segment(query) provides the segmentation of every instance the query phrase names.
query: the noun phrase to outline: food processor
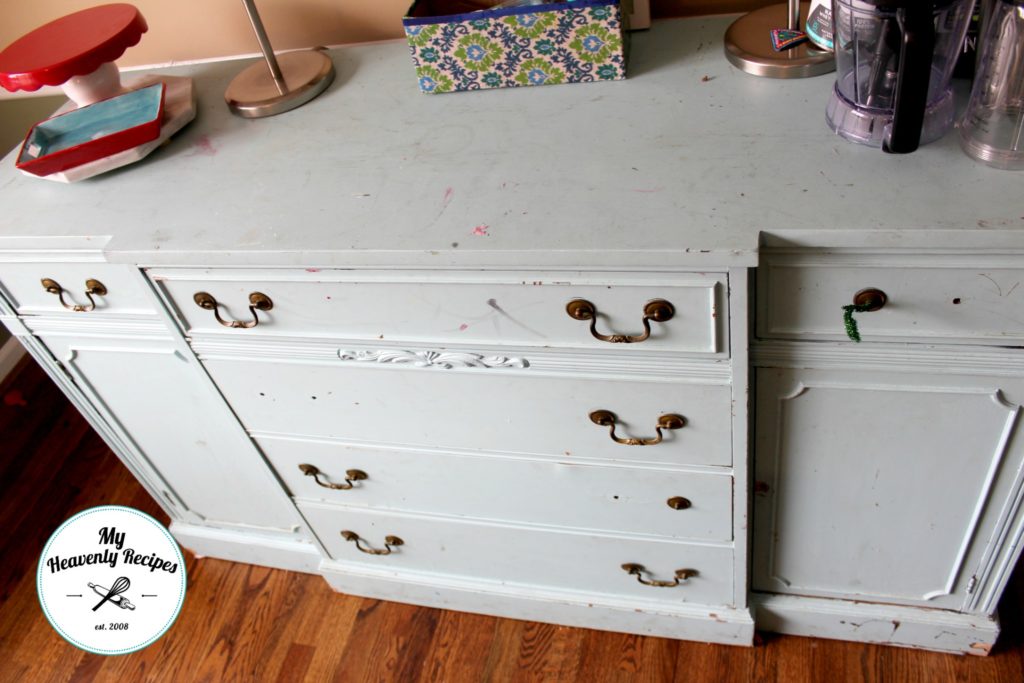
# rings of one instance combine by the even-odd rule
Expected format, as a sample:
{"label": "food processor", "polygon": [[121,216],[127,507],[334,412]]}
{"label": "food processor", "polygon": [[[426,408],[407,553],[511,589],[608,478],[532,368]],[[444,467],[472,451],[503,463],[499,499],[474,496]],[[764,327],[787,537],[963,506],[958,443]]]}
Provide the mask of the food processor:
{"label": "food processor", "polygon": [[833,24],[837,79],[826,113],[829,126],[840,136],[857,143],[881,148],[889,153],[908,153],[943,136],[952,127],[955,110],[950,80],[969,22],[974,0],[833,0]]}

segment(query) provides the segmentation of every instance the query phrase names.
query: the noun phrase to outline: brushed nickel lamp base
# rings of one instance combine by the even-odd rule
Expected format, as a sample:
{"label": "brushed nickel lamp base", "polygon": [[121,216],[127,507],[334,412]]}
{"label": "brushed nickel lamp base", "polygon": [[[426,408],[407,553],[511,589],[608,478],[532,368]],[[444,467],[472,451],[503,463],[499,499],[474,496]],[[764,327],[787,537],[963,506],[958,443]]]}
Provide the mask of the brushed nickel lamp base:
{"label": "brushed nickel lamp base", "polygon": [[822,50],[809,41],[778,53],[772,47],[771,30],[781,28],[800,30],[800,16],[806,17],[810,9],[810,2],[789,1],[750,12],[736,20],[727,30],[724,41],[726,57],[737,68],[754,75],[773,78],[804,78],[829,73],[835,70],[834,56],[832,52]]}
{"label": "brushed nickel lamp base", "polygon": [[258,118],[271,116],[292,110],[314,99],[330,85],[335,75],[333,64],[328,56],[317,50],[291,52],[275,55],[253,0],[242,0],[260,45],[264,60],[251,65],[236,76],[229,85],[225,93],[225,100],[231,112],[245,118]]}

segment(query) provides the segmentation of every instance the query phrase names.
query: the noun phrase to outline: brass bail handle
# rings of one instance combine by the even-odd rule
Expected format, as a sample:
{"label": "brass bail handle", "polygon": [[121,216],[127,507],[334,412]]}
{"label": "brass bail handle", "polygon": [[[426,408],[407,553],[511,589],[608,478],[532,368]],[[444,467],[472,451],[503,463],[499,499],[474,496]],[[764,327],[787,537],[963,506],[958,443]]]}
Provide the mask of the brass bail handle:
{"label": "brass bail handle", "polygon": [[629,574],[636,577],[638,582],[645,586],[658,587],[675,587],[681,585],[689,579],[698,576],[697,570],[685,568],[676,570],[674,574],[674,579],[670,581],[649,579],[644,579],[644,573],[649,573],[643,565],[632,563],[622,564],[621,568]]}
{"label": "brass bail handle", "polygon": [[297,465],[304,475],[313,477],[317,484],[322,487],[333,490],[349,490],[354,488],[355,482],[368,479],[368,475],[363,471],[356,469],[345,470],[346,478],[344,484],[334,483],[321,479],[322,472],[315,466],[307,463]]}
{"label": "brass bail handle", "polygon": [[93,296],[106,296],[108,292],[107,288],[99,281],[95,279],[87,279],[85,285],[86,286],[85,295],[89,301],[88,305],[69,304],[64,297],[65,291],[61,285],[54,280],[49,278],[42,278],[41,283],[46,292],[58,296],[59,301],[64,308],[76,312],[89,312],[95,310],[96,304]]}
{"label": "brass bail handle", "polygon": [[363,553],[382,556],[391,554],[396,551],[397,547],[404,545],[404,541],[400,538],[393,535],[389,535],[385,537],[385,549],[377,549],[363,545],[363,540],[356,532],[349,530],[343,530],[339,533],[346,541],[355,543],[358,550]]}
{"label": "brass bail handle", "polygon": [[651,328],[650,321],[666,322],[672,319],[675,313],[674,305],[663,299],[655,299],[644,305],[642,322],[644,331],[641,335],[629,335],[615,334],[605,335],[598,332],[596,328],[598,313],[594,303],[584,299],[574,299],[567,304],[566,309],[567,314],[574,319],[582,321],[590,321],[590,331],[593,337],[601,341],[612,343],[636,343],[646,341],[651,336]]}
{"label": "brass bail handle", "polygon": [[273,306],[271,299],[266,295],[260,292],[252,292],[249,296],[249,310],[254,320],[245,322],[224,320],[219,313],[219,305],[216,299],[210,294],[206,292],[197,292],[194,296],[194,301],[201,309],[213,311],[217,322],[223,326],[234,329],[247,329],[256,327],[260,321],[256,311],[271,311]]}
{"label": "brass bail handle", "polygon": [[610,438],[617,443],[630,446],[644,446],[657,445],[663,441],[663,430],[675,430],[684,427],[687,419],[678,414],[664,414],[659,417],[655,429],[657,437],[651,438],[620,437],[616,435],[617,417],[611,411],[603,410],[597,410],[589,414],[590,420],[596,425],[609,427]]}

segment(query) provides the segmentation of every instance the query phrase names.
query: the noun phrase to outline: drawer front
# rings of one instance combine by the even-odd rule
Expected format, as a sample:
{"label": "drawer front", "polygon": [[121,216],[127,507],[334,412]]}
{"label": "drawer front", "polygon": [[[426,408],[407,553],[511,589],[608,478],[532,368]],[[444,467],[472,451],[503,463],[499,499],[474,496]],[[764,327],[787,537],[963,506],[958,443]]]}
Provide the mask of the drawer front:
{"label": "drawer front", "polygon": [[[444,341],[467,344],[492,344],[609,349],[629,348],[702,354],[725,354],[725,276],[718,274],[682,274],[620,277],[547,274],[488,274],[315,271],[200,271],[154,270],[149,273],[174,304],[189,334],[222,333],[423,342]],[[645,305],[652,300],[665,299],[675,311],[665,322],[650,322],[651,336],[641,343],[623,344],[598,340],[591,334],[588,321],[569,317],[566,304],[575,299],[590,301],[596,314],[598,334],[638,335],[644,332]],[[224,319],[252,320],[248,309],[250,293],[261,292],[271,300],[272,310],[258,312],[259,324],[250,330],[232,330],[217,322],[213,311],[200,308],[193,300],[197,292],[208,292],[218,303],[217,311]]]}
{"label": "drawer front", "polygon": [[[332,559],[401,572],[438,574],[488,580],[505,585],[518,584],[655,601],[733,605],[733,550],[729,547],[687,544],[670,541],[640,540],[583,533],[575,533],[368,511],[302,502],[298,506]],[[622,568],[623,563],[643,565],[641,576],[646,581],[674,581],[677,570],[694,570],[696,574],[672,587],[644,585]],[[359,549],[387,552],[386,536],[401,538],[402,545],[391,545],[391,555],[373,555]],[[360,541],[344,539],[342,530],[356,534]]]}
{"label": "drawer front", "polygon": [[[208,358],[203,362],[244,425],[253,432],[334,438],[368,445],[379,444],[428,449],[467,449],[546,456],[567,460],[588,458],[633,463],[731,465],[731,394],[729,386],[554,377],[509,370],[416,368],[339,361],[336,365],[276,361]],[[597,410],[613,411],[618,421],[616,435],[648,439],[656,438],[656,426],[661,415],[680,414],[686,422],[679,430],[662,429],[663,441],[654,445],[632,446],[613,442],[607,427],[593,423],[589,415]]]}
{"label": "drawer front", "polygon": [[550,526],[711,541],[732,540],[732,479],[731,475],[548,462],[533,460],[377,449],[337,445],[320,441],[264,438],[257,441],[294,497],[349,505]]}
{"label": "drawer front", "polygon": [[[101,263],[15,263],[0,265],[0,284],[19,315],[53,314],[84,315],[123,314],[127,315],[154,314],[155,308],[148,286],[138,270],[129,266]],[[53,281],[56,293],[47,290],[42,283],[44,279]],[[93,309],[89,297],[88,290],[92,290]],[[72,310],[77,306],[87,310]]]}
{"label": "drawer front", "polygon": [[847,338],[844,328],[843,307],[852,303],[856,293],[871,287],[883,291],[888,299],[880,310],[855,314],[861,336],[864,341],[892,339],[929,343],[949,342],[1018,344],[1024,337],[1024,269],[913,266],[909,267],[857,265],[840,263],[770,260],[760,271],[758,333],[761,338],[843,340]]}

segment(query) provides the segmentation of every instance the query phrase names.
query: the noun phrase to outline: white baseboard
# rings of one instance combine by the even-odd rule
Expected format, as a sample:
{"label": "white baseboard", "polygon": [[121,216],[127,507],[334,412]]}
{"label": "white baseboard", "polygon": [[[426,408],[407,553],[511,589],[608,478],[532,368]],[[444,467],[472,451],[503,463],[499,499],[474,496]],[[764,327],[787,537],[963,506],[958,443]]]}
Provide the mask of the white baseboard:
{"label": "white baseboard", "polygon": [[317,573],[322,557],[318,549],[310,542],[297,539],[293,540],[207,527],[171,522],[170,531],[182,546],[190,550],[199,558],[209,557],[247,564],[253,564],[306,573]]}
{"label": "white baseboard", "polygon": [[468,578],[406,573],[372,569],[359,565],[325,560],[320,567],[320,572],[332,588],[342,593],[437,608],[592,629],[749,647],[753,644],[754,624],[750,610],[698,605],[677,602],[645,603],[640,607],[635,601],[604,596],[486,582]]}
{"label": "white baseboard", "polygon": [[0,383],[4,380],[26,353],[24,348],[16,337],[10,337],[0,348]]}
{"label": "white baseboard", "polygon": [[758,629],[786,634],[890,645],[945,652],[987,656],[999,633],[999,621],[982,615],[960,614],[942,610],[814,598],[753,593],[751,597]]}

